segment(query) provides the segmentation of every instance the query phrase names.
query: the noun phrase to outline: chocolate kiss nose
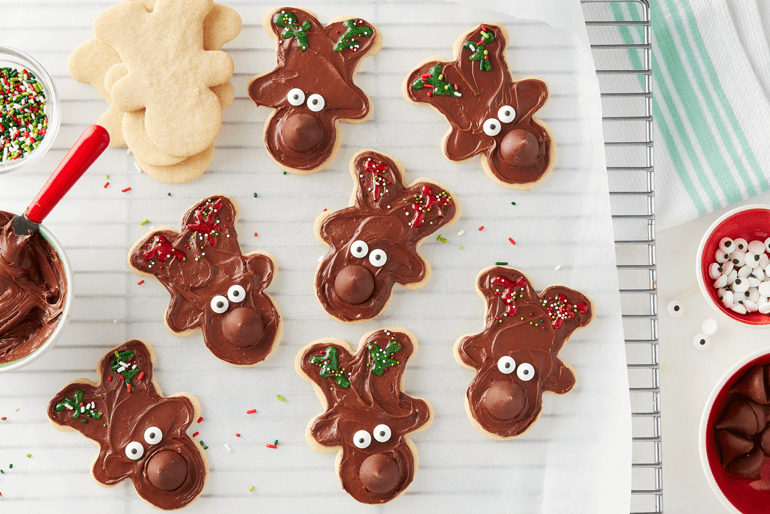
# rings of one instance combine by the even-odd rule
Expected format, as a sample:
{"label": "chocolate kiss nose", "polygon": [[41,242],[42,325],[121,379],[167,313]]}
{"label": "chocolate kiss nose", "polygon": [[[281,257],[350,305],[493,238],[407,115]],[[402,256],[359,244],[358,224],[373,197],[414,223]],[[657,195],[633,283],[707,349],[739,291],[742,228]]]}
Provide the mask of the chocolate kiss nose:
{"label": "chocolate kiss nose", "polygon": [[371,295],[374,289],[374,278],[371,272],[365,267],[358,265],[347,265],[337,274],[334,284],[334,289],[336,293],[341,299],[347,303],[355,305],[359,304],[367,300]]}
{"label": "chocolate kiss nose", "polygon": [[359,478],[367,490],[373,493],[382,494],[390,493],[396,489],[399,484],[399,470],[398,465],[394,459],[384,454],[372,454],[363,461],[359,470]]}
{"label": "chocolate kiss nose", "polygon": [[497,381],[490,386],[485,392],[482,397],[482,403],[489,413],[494,417],[501,420],[511,420],[517,417],[524,411],[526,404],[525,391],[518,385],[512,382],[502,381]]}
{"label": "chocolate kiss nose", "polygon": [[518,167],[525,167],[530,165],[538,158],[540,151],[539,142],[535,135],[528,131],[523,129],[514,129],[505,134],[500,145],[500,153],[502,157],[508,164]]}
{"label": "chocolate kiss nose", "polygon": [[251,346],[261,339],[263,332],[263,326],[261,318],[255,310],[244,307],[238,307],[230,312],[225,318],[223,322],[223,332],[226,339],[235,346],[244,348]]}
{"label": "chocolate kiss nose", "polygon": [[323,135],[323,127],[316,117],[306,113],[294,113],[284,120],[281,129],[281,137],[285,145],[292,150],[299,153],[304,153],[316,147],[320,141]]}
{"label": "chocolate kiss nose", "polygon": [[146,470],[146,474],[149,481],[154,487],[162,491],[172,491],[180,487],[186,481],[188,474],[188,465],[185,459],[179,454],[173,451],[167,450],[161,450],[154,454],[147,463]]}

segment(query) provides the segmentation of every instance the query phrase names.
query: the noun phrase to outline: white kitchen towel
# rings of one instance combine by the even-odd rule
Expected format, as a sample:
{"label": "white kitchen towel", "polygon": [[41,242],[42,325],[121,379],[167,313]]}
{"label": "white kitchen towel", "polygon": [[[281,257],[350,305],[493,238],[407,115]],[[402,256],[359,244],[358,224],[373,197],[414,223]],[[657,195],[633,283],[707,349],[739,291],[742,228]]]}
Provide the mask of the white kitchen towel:
{"label": "white kitchen towel", "polygon": [[[770,147],[767,143],[770,127],[770,54],[767,37],[770,20],[770,2],[762,0],[659,0],[650,2],[652,31],[653,111],[655,122],[656,215],[659,230],[671,227],[770,189]],[[614,20],[640,19],[640,10],[632,3],[617,2],[610,5]],[[641,43],[643,32],[640,26],[619,27],[620,37],[624,43]],[[639,52],[630,51],[628,55],[632,68],[642,69]]]}

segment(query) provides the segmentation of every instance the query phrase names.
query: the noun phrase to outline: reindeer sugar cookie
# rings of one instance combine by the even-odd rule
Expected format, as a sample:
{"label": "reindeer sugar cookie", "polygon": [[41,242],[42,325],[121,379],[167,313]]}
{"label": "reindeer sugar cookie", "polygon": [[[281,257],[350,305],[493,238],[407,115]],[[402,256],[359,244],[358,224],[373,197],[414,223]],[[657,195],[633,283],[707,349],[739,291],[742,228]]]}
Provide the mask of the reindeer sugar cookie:
{"label": "reindeer sugar cookie", "polygon": [[455,356],[460,364],[476,371],[476,375],[468,387],[465,404],[472,423],[482,433],[495,439],[506,439],[521,435],[538,419],[541,412],[543,392],[566,394],[575,384],[575,374],[570,366],[558,358],[559,352],[575,330],[587,326],[593,320],[594,310],[591,300],[579,292],[562,286],[550,286],[537,295],[526,275],[509,267],[496,266],[483,269],[477,278],[477,290],[485,301],[486,307],[485,327],[481,333],[463,336],[454,345]]}
{"label": "reindeer sugar cookie", "polygon": [[265,145],[271,156],[281,168],[292,173],[307,174],[321,170],[332,160],[340,145],[337,129],[338,122],[359,123],[365,121],[370,111],[370,98],[352,81],[363,58],[374,55],[381,47],[381,35],[372,24],[357,18],[337,17],[324,27],[312,12],[290,7],[282,7],[271,11],[265,16],[263,24],[266,32],[276,40],[277,66],[272,72],[255,76],[249,84],[249,95],[257,105],[276,109],[266,120],[264,132]]}
{"label": "reindeer sugar cookie", "polygon": [[154,376],[153,367],[155,356],[151,346],[139,340],[131,340],[110,351],[97,366],[97,383],[82,378],[65,386],[50,402],[47,410],[50,423],[59,431],[77,431],[95,442],[99,447],[99,452],[92,465],[92,476],[100,485],[113,486],[129,478],[140,497],[155,507],[165,510],[173,510],[185,507],[197,499],[205,487],[208,474],[208,462],[202,449],[185,432],[200,415],[200,403],[196,397],[186,392],[164,398]]}
{"label": "reindeer sugar cookie", "polygon": [[455,161],[463,161],[480,154],[483,169],[498,184],[514,189],[528,189],[545,179],[554,166],[556,147],[548,126],[533,116],[549,99],[548,85],[536,76],[514,81],[504,55],[509,35],[503,26],[492,24],[483,24],[462,36],[454,46],[455,61],[446,61],[441,57],[433,57],[423,62],[406,78],[403,87],[406,98],[413,103],[428,103],[447,118],[451,128],[442,141],[446,158]]}
{"label": "reindeer sugar cookie", "polygon": [[164,226],[142,237],[131,249],[128,256],[129,265],[137,274],[156,277],[170,293],[171,299],[165,318],[167,327],[176,335],[185,336],[201,328],[205,344],[217,358],[235,365],[248,366],[264,361],[278,346],[282,331],[281,316],[275,301],[263,290],[271,283],[275,269],[274,257],[266,252],[257,252],[244,255],[239,245],[235,228],[238,212],[236,202],[223,194],[204,199],[187,211],[183,217],[181,233]]}
{"label": "reindeer sugar cookie", "polygon": [[359,502],[369,504],[380,504],[388,502],[401,495],[413,481],[418,465],[417,450],[407,434],[425,429],[432,420],[432,408],[425,400],[409,396],[402,392],[406,364],[417,350],[417,341],[413,333],[401,328],[391,328],[369,332],[362,337],[356,354],[345,340],[332,338],[318,340],[303,348],[297,355],[295,367],[300,377],[312,383],[325,411],[310,422],[306,434],[307,441],[314,450],[321,452],[338,451],[336,462],[338,473],[343,489]]}
{"label": "reindeer sugar cookie", "polygon": [[460,205],[451,193],[438,183],[422,178],[405,186],[403,166],[390,156],[365,149],[351,159],[350,171],[356,184],[348,208],[325,212],[316,219],[314,230],[317,238],[329,247],[327,254],[320,262],[315,277],[316,296],[327,313],[343,322],[358,322],[374,318],[384,310],[390,300],[394,284],[398,283],[409,289],[417,289],[426,283],[430,275],[430,264],[418,253],[418,247],[426,237],[455,221],[460,215]]}

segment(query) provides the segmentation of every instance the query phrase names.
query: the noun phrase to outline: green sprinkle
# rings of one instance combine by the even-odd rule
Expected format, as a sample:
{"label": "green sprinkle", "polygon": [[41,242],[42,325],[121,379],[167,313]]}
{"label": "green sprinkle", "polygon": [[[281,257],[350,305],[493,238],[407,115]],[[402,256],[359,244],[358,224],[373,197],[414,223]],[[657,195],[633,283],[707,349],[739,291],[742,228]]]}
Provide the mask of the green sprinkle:
{"label": "green sprinkle", "polygon": [[459,250],[460,248],[462,251],[463,247],[464,246],[459,246]]}
{"label": "green sprinkle", "polygon": [[107,173],[105,176],[106,181],[107,180],[109,180],[109,176]]}
{"label": "green sprinkle", "polygon": [[149,222],[148,219],[146,219],[144,220],[139,224],[143,226],[144,225],[148,223]]}
{"label": "green sprinkle", "polygon": [[253,194],[254,199],[255,198],[259,197],[258,196],[258,195],[255,191]]}
{"label": "green sprinkle", "polygon": [[9,464],[9,469],[12,469],[13,468],[13,464],[11,464],[13,463]]}
{"label": "green sprinkle", "polygon": [[512,200],[511,205],[515,206],[517,204],[515,203],[517,202],[513,201]]}
{"label": "green sprinkle", "polygon": [[286,400],[283,396],[279,395],[277,395],[276,398],[283,402],[286,402]]}
{"label": "green sprinkle", "polygon": [[252,486],[249,488],[249,492],[252,492],[254,490],[254,486]]}
{"label": "green sprinkle", "polygon": [[437,240],[443,243],[447,243],[447,239],[441,236],[441,234],[439,234],[437,238]]}
{"label": "green sprinkle", "polygon": [[170,196],[168,197],[172,196],[170,192],[169,193],[168,191],[167,196]]}
{"label": "green sprinkle", "polygon": [[279,441],[277,440],[275,440],[274,443],[275,446],[277,446]]}
{"label": "green sprinkle", "polygon": [[0,471],[0,473],[4,474],[4,472],[1,468]]}
{"label": "green sprinkle", "polygon": [[206,450],[208,449],[208,446],[204,446],[203,449]]}
{"label": "green sprinkle", "polygon": [[204,446],[204,441],[202,440],[200,440],[200,445],[203,446]]}
{"label": "green sprinkle", "polygon": [[283,175],[287,175],[287,172],[285,171],[284,170]]}
{"label": "green sprinkle", "polygon": [[26,455],[27,458],[31,458],[31,454],[29,453],[27,454]]}
{"label": "green sprinkle", "polygon": [[501,261],[494,263],[499,266],[503,266],[508,265],[508,262],[506,261]]}

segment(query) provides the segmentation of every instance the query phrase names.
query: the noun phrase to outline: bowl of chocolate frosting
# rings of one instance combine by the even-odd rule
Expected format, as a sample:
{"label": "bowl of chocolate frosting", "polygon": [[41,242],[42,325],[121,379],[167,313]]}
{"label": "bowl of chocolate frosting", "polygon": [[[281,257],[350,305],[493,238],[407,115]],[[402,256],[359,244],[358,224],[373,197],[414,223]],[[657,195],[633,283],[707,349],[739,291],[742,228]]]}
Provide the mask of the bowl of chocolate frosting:
{"label": "bowl of chocolate frosting", "polygon": [[12,213],[0,211],[0,372],[10,371],[26,365],[38,358],[56,343],[68,318],[72,298],[70,287],[72,280],[72,270],[62,247],[50,231],[43,226],[30,235],[17,235],[11,225]]}

